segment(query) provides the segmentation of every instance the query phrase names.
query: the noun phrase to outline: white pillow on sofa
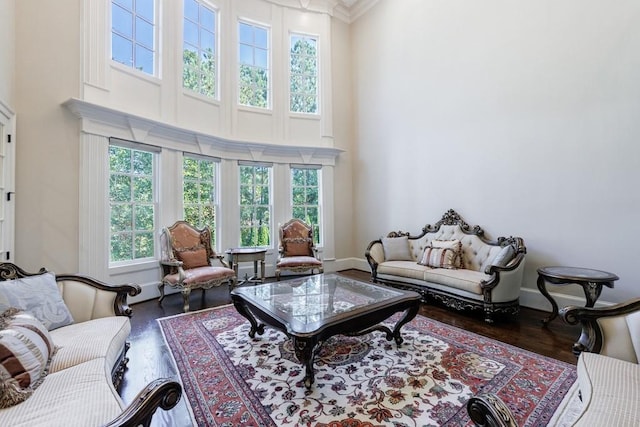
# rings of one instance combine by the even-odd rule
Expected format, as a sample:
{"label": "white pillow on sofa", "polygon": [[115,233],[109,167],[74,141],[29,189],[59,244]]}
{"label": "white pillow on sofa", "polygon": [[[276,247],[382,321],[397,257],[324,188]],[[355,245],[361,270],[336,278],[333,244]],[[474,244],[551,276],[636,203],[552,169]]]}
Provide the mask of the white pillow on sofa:
{"label": "white pillow on sofa", "polygon": [[399,237],[389,237],[381,239],[384,251],[385,261],[412,261],[413,259],[410,252],[408,240],[408,236],[403,236]]}
{"label": "white pillow on sofa", "polygon": [[53,273],[49,272],[43,274],[5,281],[0,281],[0,312],[11,307],[15,307],[29,312],[44,325],[50,331],[74,323],[73,318],[60,293]]}

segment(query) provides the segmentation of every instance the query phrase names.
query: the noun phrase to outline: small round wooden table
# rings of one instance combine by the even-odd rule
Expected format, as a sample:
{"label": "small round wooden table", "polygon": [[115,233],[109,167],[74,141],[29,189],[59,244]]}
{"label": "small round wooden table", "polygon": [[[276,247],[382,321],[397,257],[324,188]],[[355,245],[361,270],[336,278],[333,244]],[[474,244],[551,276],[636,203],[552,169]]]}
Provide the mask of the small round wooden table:
{"label": "small round wooden table", "polygon": [[548,292],[546,288],[546,283],[548,282],[554,285],[561,286],[572,284],[577,284],[582,286],[586,299],[586,307],[593,307],[600,295],[603,285],[613,289],[615,283],[612,283],[620,278],[617,275],[603,271],[585,268],[557,266],[540,267],[537,271],[538,275],[537,286],[541,293],[549,300],[552,305],[552,314],[542,321],[545,326],[558,315],[558,305]]}
{"label": "small round wooden table", "polygon": [[[253,262],[254,266],[254,274],[250,279],[246,273],[244,280],[240,284],[248,282],[255,283],[263,283],[265,278],[265,257],[267,250],[266,248],[232,248],[225,251],[226,255],[231,267],[235,272],[238,277],[238,266],[240,262]],[[260,262],[260,275],[258,275],[258,262]]]}

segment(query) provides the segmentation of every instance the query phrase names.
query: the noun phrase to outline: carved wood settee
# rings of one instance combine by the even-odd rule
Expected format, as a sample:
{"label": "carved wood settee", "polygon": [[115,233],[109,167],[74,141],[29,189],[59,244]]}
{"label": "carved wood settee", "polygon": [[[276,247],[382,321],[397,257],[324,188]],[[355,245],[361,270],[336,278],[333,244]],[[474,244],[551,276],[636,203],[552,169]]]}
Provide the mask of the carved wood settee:
{"label": "carved wood settee", "polygon": [[432,299],[444,303],[447,307],[459,310],[483,310],[486,322],[493,322],[495,314],[517,314],[519,310],[519,300],[526,250],[523,239],[519,237],[500,237],[494,241],[485,238],[483,229],[478,226],[470,227],[454,210],[449,210],[435,225],[426,225],[419,235],[414,236],[407,232],[390,232],[387,237],[375,240],[368,245],[365,255],[371,269],[371,280],[417,291],[422,294],[424,300]]}
{"label": "carved wood settee", "polygon": [[141,292],[141,287],[132,284],[112,285],[81,275],[54,275],[43,268],[37,273],[29,273],[10,263],[0,263],[0,352],[4,356],[0,362],[0,426],[148,426],[158,407],[168,411],[176,405],[182,394],[181,384],[169,379],[157,379],[149,383],[127,407],[123,402],[117,392],[126,368],[131,309],[127,306],[127,295],[135,296]]}
{"label": "carved wood settee", "polygon": [[[624,303],[602,308],[566,307],[559,312],[568,324],[581,324],[582,330],[580,338],[573,346],[574,353],[578,356],[577,365],[577,380],[569,391],[549,421],[548,426],[565,426],[588,427],[598,426],[635,427],[640,426],[640,330],[640,297]],[[512,411],[517,408],[509,408],[499,396],[491,393],[480,393],[467,401],[467,410],[472,420],[477,426],[496,427],[517,427],[518,425]]]}

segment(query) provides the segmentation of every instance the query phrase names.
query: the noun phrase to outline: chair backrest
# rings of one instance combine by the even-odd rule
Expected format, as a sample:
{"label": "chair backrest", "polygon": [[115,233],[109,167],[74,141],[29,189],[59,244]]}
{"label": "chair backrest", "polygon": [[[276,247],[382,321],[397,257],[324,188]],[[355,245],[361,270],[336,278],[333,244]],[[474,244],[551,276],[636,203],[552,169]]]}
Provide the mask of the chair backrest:
{"label": "chair backrest", "polygon": [[187,269],[206,266],[210,266],[210,259],[216,256],[211,245],[211,233],[209,227],[205,226],[203,229],[199,229],[184,221],[181,220],[168,227],[164,228],[161,237],[162,255],[164,260],[165,255],[170,259],[178,260],[183,262],[183,268]]}
{"label": "chair backrest", "polygon": [[281,256],[285,257],[296,256],[314,256],[313,230],[311,226],[298,219],[291,219],[279,228],[280,250]]}

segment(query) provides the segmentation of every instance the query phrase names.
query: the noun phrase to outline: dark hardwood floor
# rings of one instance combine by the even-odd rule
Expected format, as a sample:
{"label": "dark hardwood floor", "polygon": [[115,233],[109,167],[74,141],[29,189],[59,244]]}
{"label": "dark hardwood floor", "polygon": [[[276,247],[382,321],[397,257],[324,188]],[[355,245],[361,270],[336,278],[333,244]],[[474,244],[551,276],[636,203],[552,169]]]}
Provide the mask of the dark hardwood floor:
{"label": "dark hardwood floor", "polygon": [[[518,318],[507,318],[492,324],[487,324],[480,315],[473,315],[455,312],[438,306],[423,304],[419,314],[479,334],[546,356],[573,364],[577,362],[571,351],[572,345],[580,335],[580,327],[567,325],[559,317],[546,327],[542,327],[541,321],[548,313],[523,307]],[[130,403],[138,392],[149,382],[158,377],[178,377],[156,319],[182,313],[182,298],[179,293],[166,296],[161,307],[155,299],[133,305],[132,328],[130,339],[131,347],[128,354],[130,360],[120,392],[125,403]],[[203,301],[201,291],[192,292],[189,308],[193,311],[230,303],[228,288],[222,287],[208,290]],[[192,426],[183,397],[177,407],[168,412],[157,410],[151,426]],[[356,270],[347,270],[340,273],[362,280],[369,280],[370,273]]]}

